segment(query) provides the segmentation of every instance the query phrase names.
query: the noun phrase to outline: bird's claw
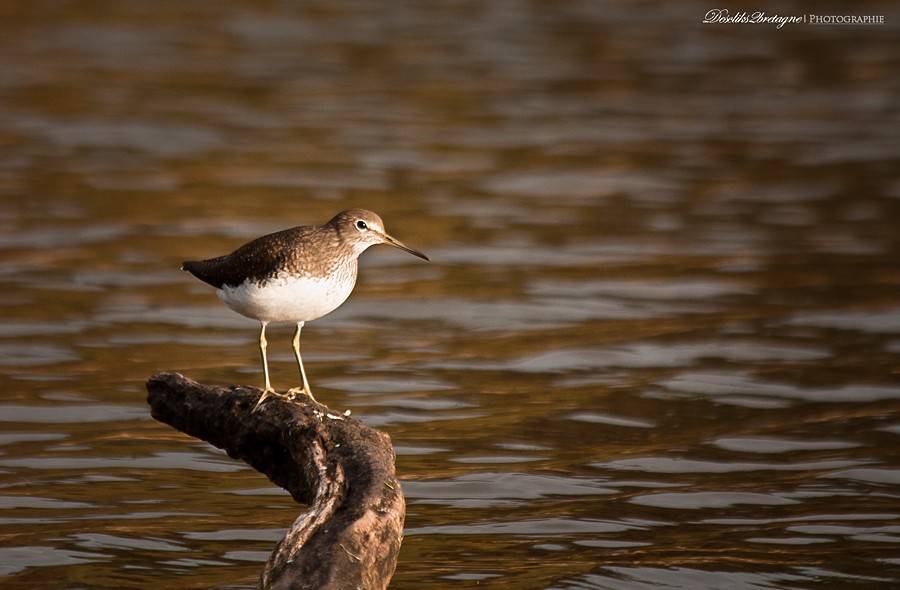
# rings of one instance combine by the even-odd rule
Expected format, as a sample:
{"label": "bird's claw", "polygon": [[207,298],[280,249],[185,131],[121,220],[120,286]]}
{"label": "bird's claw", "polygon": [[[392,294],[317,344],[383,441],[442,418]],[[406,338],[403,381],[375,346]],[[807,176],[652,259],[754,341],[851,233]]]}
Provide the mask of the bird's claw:
{"label": "bird's claw", "polygon": [[253,409],[253,412],[257,411],[263,402],[270,396],[278,397],[284,399],[290,399],[288,394],[282,394],[277,392],[271,388],[266,388],[263,392]]}
{"label": "bird's claw", "polygon": [[312,394],[310,390],[300,387],[296,387],[288,390],[286,396],[293,401],[297,399],[300,396],[304,396],[308,397],[312,401],[318,403]]}

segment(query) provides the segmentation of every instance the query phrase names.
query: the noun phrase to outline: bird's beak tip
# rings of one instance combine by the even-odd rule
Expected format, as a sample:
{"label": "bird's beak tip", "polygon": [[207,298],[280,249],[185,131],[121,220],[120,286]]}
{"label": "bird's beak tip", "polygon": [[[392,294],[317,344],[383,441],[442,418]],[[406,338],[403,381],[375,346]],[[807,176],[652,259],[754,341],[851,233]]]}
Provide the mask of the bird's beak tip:
{"label": "bird's beak tip", "polygon": [[385,238],[387,243],[393,246],[405,251],[426,261],[430,262],[430,258],[423,253],[407,246],[401,242],[390,236],[385,234]]}

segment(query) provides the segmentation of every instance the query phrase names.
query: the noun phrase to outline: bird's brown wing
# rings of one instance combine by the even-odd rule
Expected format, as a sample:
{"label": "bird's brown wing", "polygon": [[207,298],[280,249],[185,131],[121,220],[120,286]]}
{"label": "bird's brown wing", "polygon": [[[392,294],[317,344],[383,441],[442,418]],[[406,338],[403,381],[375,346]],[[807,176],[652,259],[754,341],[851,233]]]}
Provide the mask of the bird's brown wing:
{"label": "bird's brown wing", "polygon": [[293,228],[256,239],[242,246],[230,254],[201,261],[186,261],[182,263],[182,270],[189,272],[198,279],[217,288],[228,286],[235,287],[247,280],[264,282],[279,270],[283,265],[290,253],[289,247],[290,239],[296,232],[305,228]]}

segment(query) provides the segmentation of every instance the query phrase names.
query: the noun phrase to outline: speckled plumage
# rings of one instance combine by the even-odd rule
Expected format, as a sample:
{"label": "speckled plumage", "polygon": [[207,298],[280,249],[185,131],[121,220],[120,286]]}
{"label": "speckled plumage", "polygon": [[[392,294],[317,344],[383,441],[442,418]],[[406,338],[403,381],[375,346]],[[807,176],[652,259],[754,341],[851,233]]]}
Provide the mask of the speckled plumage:
{"label": "speckled plumage", "polygon": [[202,261],[184,261],[182,268],[204,282],[216,288],[218,296],[235,312],[261,322],[260,345],[266,380],[266,393],[271,392],[266,357],[265,328],[269,322],[292,322],[298,324],[294,339],[294,350],[303,380],[303,392],[312,398],[299,354],[299,334],[304,322],[319,318],[339,307],[349,296],[355,286],[359,255],[372,245],[386,243],[428,260],[425,255],[404,245],[386,233],[381,218],[374,213],[361,209],[350,209],[340,213],[321,226],[300,226],[260,237],[240,247],[230,254]]}
{"label": "speckled plumage", "polygon": [[300,226],[263,236],[242,246],[230,254],[202,261],[186,261],[182,267],[199,279],[217,288],[225,286],[235,287],[248,280],[263,285],[272,278],[286,273],[298,276],[324,278],[331,276],[338,267],[355,266],[359,253],[355,253],[351,243],[341,240],[341,234],[333,221],[321,226]]}

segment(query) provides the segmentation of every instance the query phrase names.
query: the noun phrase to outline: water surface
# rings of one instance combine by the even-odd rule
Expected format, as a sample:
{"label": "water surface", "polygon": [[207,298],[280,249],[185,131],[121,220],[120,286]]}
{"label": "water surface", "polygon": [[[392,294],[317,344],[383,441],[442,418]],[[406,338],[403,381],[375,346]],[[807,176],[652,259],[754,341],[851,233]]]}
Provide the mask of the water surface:
{"label": "water surface", "polygon": [[[608,6],[593,2],[384,3],[361,0],[348,3],[117,3],[114,11],[86,1],[46,6],[17,1],[4,8],[0,94],[0,569],[3,588],[253,588],[267,555],[301,508],[256,471],[149,418],[143,382],[157,371],[179,371],[202,382],[261,384],[256,324],[226,310],[209,288],[177,269],[182,259],[219,255],[262,233],[325,220],[346,206],[379,211],[393,235],[430,255],[431,265],[387,247],[365,253],[357,291],[341,309],[304,329],[304,359],[317,398],[391,434],[408,506],[406,536],[392,589],[496,587],[506,590],[892,588],[900,581],[900,124],[896,9],[865,2],[852,12],[886,14],[883,27],[702,25],[707,4]],[[269,330],[271,379],[281,390],[298,384],[287,325]],[[802,3],[784,2],[779,14],[808,13]]]}

